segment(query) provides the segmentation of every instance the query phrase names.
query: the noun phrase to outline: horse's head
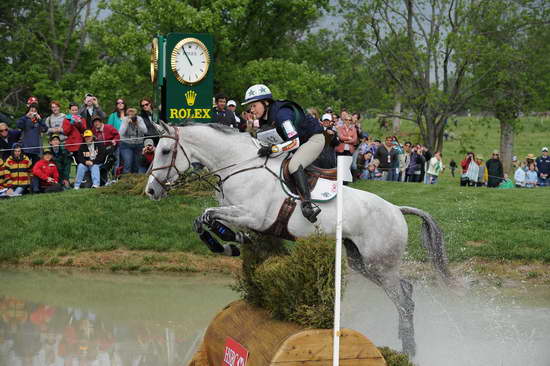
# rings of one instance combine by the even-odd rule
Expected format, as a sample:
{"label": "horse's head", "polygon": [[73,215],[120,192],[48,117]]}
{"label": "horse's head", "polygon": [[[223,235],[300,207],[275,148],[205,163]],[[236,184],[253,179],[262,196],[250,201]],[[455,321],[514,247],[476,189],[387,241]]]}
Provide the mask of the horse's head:
{"label": "horse's head", "polygon": [[176,181],[180,175],[190,168],[191,161],[188,153],[184,148],[181,141],[181,136],[178,128],[172,127],[162,121],[160,123],[160,131],[161,135],[155,151],[153,162],[151,163],[150,174],[145,190],[146,194],[152,199],[158,200],[166,196],[168,191]]}

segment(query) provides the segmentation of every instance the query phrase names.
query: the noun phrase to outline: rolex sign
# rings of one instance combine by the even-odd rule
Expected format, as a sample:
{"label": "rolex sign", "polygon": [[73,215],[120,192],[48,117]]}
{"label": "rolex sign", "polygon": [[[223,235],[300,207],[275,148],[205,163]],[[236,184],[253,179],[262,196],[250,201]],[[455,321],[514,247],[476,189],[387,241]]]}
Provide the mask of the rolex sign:
{"label": "rolex sign", "polygon": [[167,121],[174,124],[180,124],[186,122],[211,122],[211,115],[213,95],[213,67],[212,63],[213,51],[213,37],[208,34],[193,34],[171,33],[164,37],[164,55],[159,55],[159,62],[163,62],[164,67],[162,67],[164,80],[163,95],[162,117]]}

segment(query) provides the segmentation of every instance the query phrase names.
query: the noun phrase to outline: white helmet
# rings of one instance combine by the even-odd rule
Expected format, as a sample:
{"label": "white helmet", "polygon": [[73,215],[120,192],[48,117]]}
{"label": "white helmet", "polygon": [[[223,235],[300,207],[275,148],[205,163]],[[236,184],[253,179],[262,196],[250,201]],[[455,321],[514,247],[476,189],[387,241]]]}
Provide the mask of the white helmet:
{"label": "white helmet", "polygon": [[243,105],[260,100],[273,99],[272,94],[270,90],[266,85],[261,84],[257,84],[248,88],[245,94],[245,99],[243,103],[240,103]]}

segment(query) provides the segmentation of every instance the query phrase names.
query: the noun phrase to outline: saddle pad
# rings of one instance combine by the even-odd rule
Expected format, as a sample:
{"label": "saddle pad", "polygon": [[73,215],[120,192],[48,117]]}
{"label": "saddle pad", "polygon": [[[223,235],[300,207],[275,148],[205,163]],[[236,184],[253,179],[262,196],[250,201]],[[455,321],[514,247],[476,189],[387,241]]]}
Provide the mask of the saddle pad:
{"label": "saddle pad", "polygon": [[[323,178],[318,178],[317,182],[314,189],[312,190],[311,195],[312,201],[317,202],[324,202],[329,201],[335,198],[337,194],[337,182]],[[286,184],[281,183],[283,189],[287,195],[296,199],[300,199],[300,197],[289,190]]]}

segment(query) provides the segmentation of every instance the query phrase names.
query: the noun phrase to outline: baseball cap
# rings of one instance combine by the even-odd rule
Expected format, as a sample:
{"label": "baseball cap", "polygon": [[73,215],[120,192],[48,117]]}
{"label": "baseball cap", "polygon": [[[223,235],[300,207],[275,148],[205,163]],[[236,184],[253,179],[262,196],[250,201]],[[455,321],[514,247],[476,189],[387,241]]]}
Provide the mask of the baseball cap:
{"label": "baseball cap", "polygon": [[325,113],[332,113],[333,111],[332,107],[328,106],[330,107],[328,107],[325,109]]}
{"label": "baseball cap", "polygon": [[49,139],[49,141],[51,141],[56,138],[60,140],[60,138],[59,134],[52,134]]}
{"label": "baseball cap", "polygon": [[95,96],[91,93],[87,93],[86,92],[85,97],[92,97]]}
{"label": "baseball cap", "polygon": [[512,158],[513,163],[514,162],[518,160],[517,158],[518,157],[514,155]]}
{"label": "baseball cap", "polygon": [[83,137],[89,137],[94,136],[92,131],[90,130],[85,130],[83,134]]}
{"label": "baseball cap", "polygon": [[48,154],[54,155],[53,154],[52,150],[48,149],[44,149],[43,154],[43,155]]}
{"label": "baseball cap", "polygon": [[548,152],[548,147],[543,147],[541,151],[544,152]]}
{"label": "baseball cap", "polygon": [[147,146],[149,145],[154,146],[154,143],[152,139],[145,139],[144,141],[144,145]]}
{"label": "baseball cap", "polygon": [[237,105],[235,101],[234,100],[230,100],[227,102],[227,106],[234,106],[236,107]]}
{"label": "baseball cap", "polygon": [[324,121],[327,120],[332,121],[332,115],[330,113],[326,113],[322,115],[322,119],[320,120]]}

